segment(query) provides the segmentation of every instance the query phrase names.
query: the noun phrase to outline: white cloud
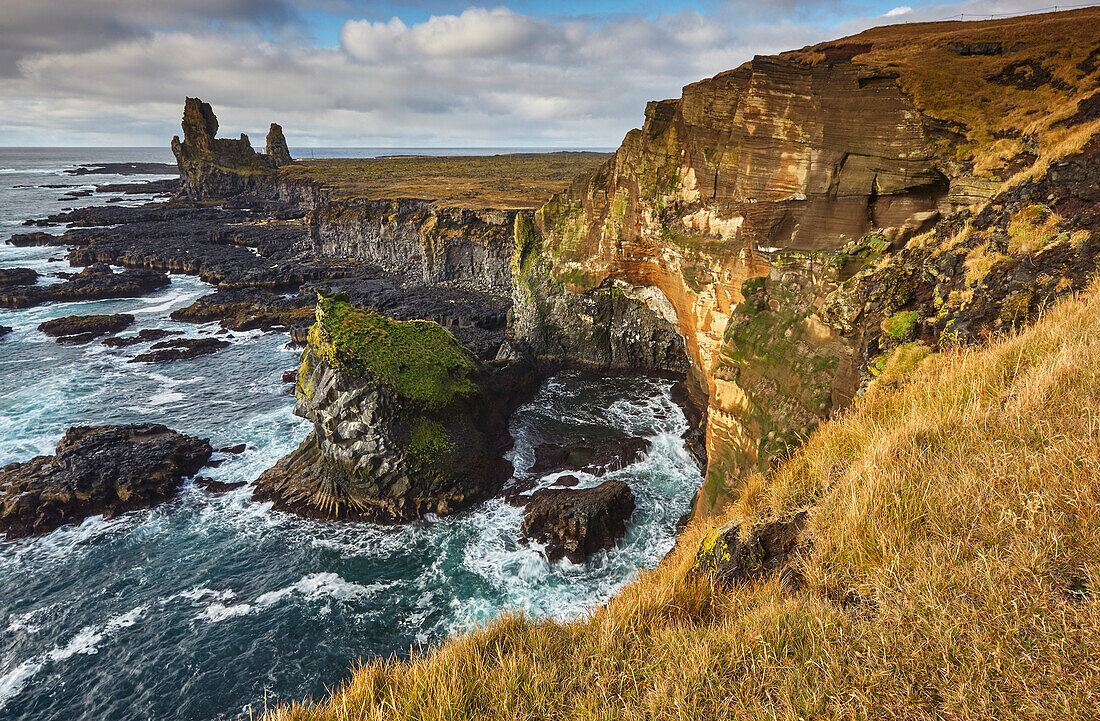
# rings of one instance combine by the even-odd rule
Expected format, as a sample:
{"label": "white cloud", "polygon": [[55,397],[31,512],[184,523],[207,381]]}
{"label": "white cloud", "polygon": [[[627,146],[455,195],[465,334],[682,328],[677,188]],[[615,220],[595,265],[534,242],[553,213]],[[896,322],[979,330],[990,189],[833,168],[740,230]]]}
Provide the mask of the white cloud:
{"label": "white cloud", "polygon": [[907,15],[912,12],[912,8],[909,6],[898,6],[884,13],[883,17],[897,17]]}
{"label": "white cloud", "polygon": [[[883,19],[852,18],[827,27],[802,19],[839,3],[825,0],[803,13],[804,3],[788,0],[781,16],[764,16],[757,6],[738,0],[706,15],[690,10],[652,17],[624,15],[540,18],[502,7],[473,7],[410,24],[400,19],[349,20],[341,26],[338,44],[323,48],[288,30],[272,33],[259,22],[239,26],[234,19],[254,16],[270,23],[294,11],[288,0],[178,0],[172,13],[146,0],[86,0],[105,23],[117,25],[126,16],[134,23],[130,30],[68,45],[44,30],[34,30],[20,47],[16,73],[2,73],[5,44],[23,28],[38,28],[50,3],[39,0],[3,0],[23,14],[0,16],[0,145],[163,144],[178,131],[183,97],[196,95],[213,104],[226,136],[245,130],[262,135],[270,121],[281,122],[292,145],[616,145],[628,129],[640,125],[645,101],[678,96],[683,85],[736,66],[752,57],[856,32]],[[904,16],[907,21],[993,4],[1008,8],[1027,0],[984,0],[961,6],[925,6]],[[213,23],[194,21],[217,6],[224,17]],[[887,14],[900,17],[904,5]]]}

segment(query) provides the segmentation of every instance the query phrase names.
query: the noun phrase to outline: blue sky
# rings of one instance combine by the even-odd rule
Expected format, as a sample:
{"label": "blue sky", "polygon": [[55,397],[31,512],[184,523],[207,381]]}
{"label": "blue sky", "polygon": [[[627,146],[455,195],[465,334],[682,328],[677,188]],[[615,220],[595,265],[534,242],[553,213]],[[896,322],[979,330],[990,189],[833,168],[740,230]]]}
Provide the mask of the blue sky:
{"label": "blue sky", "polygon": [[736,66],[756,55],[778,52],[892,22],[939,19],[962,12],[976,14],[1016,12],[1038,8],[1036,0],[969,0],[959,3],[912,0],[810,0],[667,2],[517,0],[485,3],[424,0],[4,0],[0,20],[0,145],[163,145],[177,132],[183,98],[196,95],[213,104],[225,136],[245,131],[257,139],[271,121],[281,122],[292,146],[504,146],[615,147],[627,130],[640,124],[646,100],[678,96],[682,85]]}

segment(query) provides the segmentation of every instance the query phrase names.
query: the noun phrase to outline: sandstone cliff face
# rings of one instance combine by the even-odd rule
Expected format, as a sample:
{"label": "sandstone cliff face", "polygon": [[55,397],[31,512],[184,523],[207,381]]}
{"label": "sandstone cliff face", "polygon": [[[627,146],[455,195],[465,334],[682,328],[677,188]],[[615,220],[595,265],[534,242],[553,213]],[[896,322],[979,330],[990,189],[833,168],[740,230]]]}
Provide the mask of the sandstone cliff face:
{"label": "sandstone cliff face", "polygon": [[[681,99],[649,103],[643,128],[628,133],[615,157],[538,210],[530,239],[517,232],[513,329],[519,347],[584,363],[592,357],[587,339],[615,328],[614,320],[591,310],[618,289],[682,337],[695,394],[707,404],[708,473],[696,507],[704,514],[732,496],[745,473],[768,470],[821,419],[849,404],[890,351],[913,338],[955,291],[953,313],[975,292],[961,257],[940,281],[918,282],[921,272],[896,260],[908,243],[948,244],[952,228],[989,229],[988,218],[967,220],[959,212],[974,203],[995,205],[1004,180],[1023,167],[1039,166],[1066,134],[1045,133],[1058,112],[1028,136],[1021,121],[1054,101],[1067,106],[1090,94],[1096,67],[1044,60],[1059,52],[1075,63],[1090,58],[1087,34],[1070,18],[1059,39],[1029,33],[1024,44],[1009,42],[1023,25],[983,22],[981,36],[1002,34],[997,57],[961,52],[959,24],[877,31],[782,56],[756,58],[742,67],[685,87]],[[637,359],[637,368],[666,368],[667,352],[652,353],[654,335],[644,332],[631,337],[621,333],[619,356]],[[1079,286],[1078,272],[1057,271],[1052,261],[1048,293],[1031,293],[1020,319],[1039,306],[1034,299]],[[1001,313],[1002,297],[985,311],[956,316],[975,326],[969,337],[979,337]],[[961,92],[989,94],[1006,112],[1000,116],[971,113],[981,96],[944,103]],[[1016,76],[984,67],[1021,65],[1044,68],[1033,88],[1016,82]],[[1068,239],[1081,226],[1039,210],[1050,236]],[[1087,269],[1092,261],[1086,236],[1077,236],[1076,267]],[[1016,201],[1000,224],[1001,234],[1023,209]],[[932,322],[921,336],[939,342]]]}
{"label": "sandstone cliff face", "polygon": [[273,194],[274,171],[278,167],[292,161],[280,126],[272,123],[267,139],[267,153],[259,154],[254,151],[247,136],[242,133],[239,139],[217,139],[218,122],[210,105],[196,98],[186,98],[182,126],[185,138],[174,137],[171,146],[181,173],[181,192],[188,197],[199,199],[226,197],[243,194],[266,196]]}

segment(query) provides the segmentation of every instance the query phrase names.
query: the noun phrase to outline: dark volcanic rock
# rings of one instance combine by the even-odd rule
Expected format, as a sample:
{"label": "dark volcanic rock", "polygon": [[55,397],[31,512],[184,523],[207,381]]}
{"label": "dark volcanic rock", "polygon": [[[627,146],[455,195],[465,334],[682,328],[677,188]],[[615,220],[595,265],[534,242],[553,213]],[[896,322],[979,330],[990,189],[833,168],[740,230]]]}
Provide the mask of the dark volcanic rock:
{"label": "dark volcanic rock", "polygon": [[197,472],[213,452],[208,441],[180,434],[162,425],[144,424],[140,425],[80,427],[70,428],[58,444],[55,456],[40,456],[23,463],[12,463],[0,469],[0,529],[9,539],[45,533],[67,524],[78,524],[86,517],[101,513],[108,519],[126,511],[153,506],[170,498],[185,477]]}
{"label": "dark volcanic rock", "polygon": [[752,580],[784,570],[796,581],[798,572],[789,568],[790,562],[800,547],[799,535],[805,523],[807,514],[803,511],[786,521],[774,521],[755,530],[742,541],[739,524],[736,519],[717,529],[712,530],[701,546],[691,571],[693,575],[711,577],[717,584],[728,586]]}
{"label": "dark volcanic rock", "polygon": [[115,273],[105,264],[90,265],[81,273],[70,276],[64,283],[38,286],[20,286],[0,292],[0,307],[15,308],[25,308],[53,301],[76,301],[130,297],[136,297],[168,285],[171,281],[166,274],[156,271],[136,269]]}
{"label": "dark volcanic rock", "polygon": [[525,537],[543,544],[549,561],[555,561],[564,557],[575,563],[583,563],[588,555],[600,549],[613,547],[616,539],[624,534],[626,525],[635,508],[635,498],[625,482],[610,479],[593,488],[583,489],[545,489],[534,492],[525,510],[522,532]]}
{"label": "dark volcanic rock", "polygon": [[138,344],[148,342],[158,341],[174,335],[181,335],[183,331],[174,331],[159,329],[143,329],[135,335],[127,336],[120,336],[108,338],[102,341],[103,345],[110,347],[127,347]]}
{"label": "dark volcanic rock", "polygon": [[38,326],[38,330],[48,336],[57,338],[59,342],[83,342],[99,336],[117,332],[126,328],[134,322],[134,316],[129,314],[114,314],[110,315],[78,315],[59,318],[44,322]]}
{"label": "dark volcanic rock", "polygon": [[2,338],[14,330],[12,327],[4,326],[0,326],[0,338]]}
{"label": "dark volcanic rock", "polygon": [[217,450],[220,453],[237,455],[243,453],[244,453],[247,448],[247,443],[240,443],[235,445],[224,447]]}
{"label": "dark volcanic rock", "polygon": [[45,232],[35,232],[23,234],[14,234],[6,243],[18,247],[29,247],[59,245],[65,244],[59,241],[59,237]]}
{"label": "dark volcanic rock", "polygon": [[[95,190],[99,193],[120,193],[128,195],[139,194],[150,194],[154,195],[173,194],[179,190],[180,181],[176,179],[161,180],[132,183],[118,183],[97,185]],[[107,202],[118,202],[123,198],[112,198]]]}
{"label": "dark volcanic rock", "polygon": [[246,481],[232,482],[223,482],[204,477],[198,477],[194,479],[194,485],[205,490],[210,493],[215,494],[223,494],[246,485]]}
{"label": "dark volcanic rock", "polygon": [[565,445],[551,444],[542,444],[535,448],[535,461],[527,473],[540,476],[564,470],[583,471],[598,476],[610,471],[617,470],[637,462],[649,451],[651,444],[647,439],[624,437],[611,437],[598,439],[587,439],[576,444]]}
{"label": "dark volcanic rock", "polygon": [[228,341],[212,338],[199,338],[197,339],[180,339],[155,343],[148,352],[139,355],[131,359],[130,363],[142,362],[159,363],[188,359],[213,353],[232,344]]}
{"label": "dark volcanic rock", "polygon": [[33,285],[36,281],[38,277],[38,273],[32,269],[26,268],[0,268],[0,287],[27,285]]}

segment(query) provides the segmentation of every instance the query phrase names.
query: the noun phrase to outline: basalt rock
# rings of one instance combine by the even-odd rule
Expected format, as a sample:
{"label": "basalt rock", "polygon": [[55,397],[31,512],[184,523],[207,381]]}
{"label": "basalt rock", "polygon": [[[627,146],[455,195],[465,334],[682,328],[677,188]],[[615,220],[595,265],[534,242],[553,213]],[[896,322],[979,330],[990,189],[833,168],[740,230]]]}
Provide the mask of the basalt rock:
{"label": "basalt rock", "polygon": [[268,137],[268,150],[273,154],[259,154],[254,151],[247,136],[242,133],[239,139],[219,139],[215,137],[218,129],[218,122],[209,104],[195,98],[186,98],[182,123],[184,137],[182,142],[177,135],[172,141],[172,149],[176,158],[181,178],[181,193],[196,199],[229,197],[246,194],[261,197],[273,197],[275,193],[275,169],[290,160],[285,141],[279,127],[273,124]]}
{"label": "basalt rock", "polygon": [[420,517],[428,513],[449,514],[496,491],[510,474],[510,465],[502,459],[508,414],[535,380],[533,374],[484,366],[444,328],[430,321],[395,321],[351,305],[342,297],[322,297],[297,376],[295,413],[313,421],[314,430],[300,447],[256,480],[254,500],[273,501],[276,508],[311,517],[398,522]]}
{"label": "basalt rock", "polygon": [[132,314],[113,314],[111,315],[86,315],[70,316],[54,319],[44,322],[38,326],[38,330],[46,335],[57,339],[58,343],[76,343],[85,342],[99,336],[115,333],[128,327],[136,320]]}
{"label": "basalt rock", "polygon": [[13,328],[8,326],[0,326],[0,338],[2,338],[13,331]]}
{"label": "basalt rock", "polygon": [[47,285],[18,286],[0,291],[0,307],[15,308],[31,307],[49,302],[68,302],[114,298],[137,297],[166,286],[170,283],[168,276],[161,272],[141,269],[126,270],[116,274],[107,264],[93,264],[78,274],[70,275],[65,282]]}
{"label": "basalt rock", "polygon": [[194,480],[194,485],[212,494],[224,494],[247,485],[246,481],[230,482],[224,482],[204,477],[196,477]]}
{"label": "basalt rock", "polygon": [[626,524],[635,509],[635,498],[625,482],[610,479],[593,488],[583,489],[543,489],[535,492],[525,509],[522,530],[524,537],[544,545],[544,552],[551,562],[566,558],[577,564],[583,563],[587,556],[601,549],[614,547],[616,539],[625,534]]}
{"label": "basalt rock", "polygon": [[182,334],[182,331],[176,331],[160,329],[142,329],[136,335],[111,337],[103,340],[102,345],[109,347],[127,347],[143,343],[149,343],[173,336]]}
{"label": "basalt rock", "polygon": [[11,245],[18,247],[30,247],[56,245],[59,244],[57,236],[44,232],[33,232],[35,233],[18,234],[12,235],[6,242]]}
{"label": "basalt rock", "polygon": [[12,463],[0,469],[0,530],[10,539],[45,533],[67,524],[78,524],[86,517],[99,514],[112,518],[126,511],[150,507],[169,499],[183,482],[184,477],[192,475],[202,467],[212,452],[209,441],[180,434],[161,425],[137,424],[125,426],[71,427],[57,445],[55,456],[40,456],[23,463]]}

